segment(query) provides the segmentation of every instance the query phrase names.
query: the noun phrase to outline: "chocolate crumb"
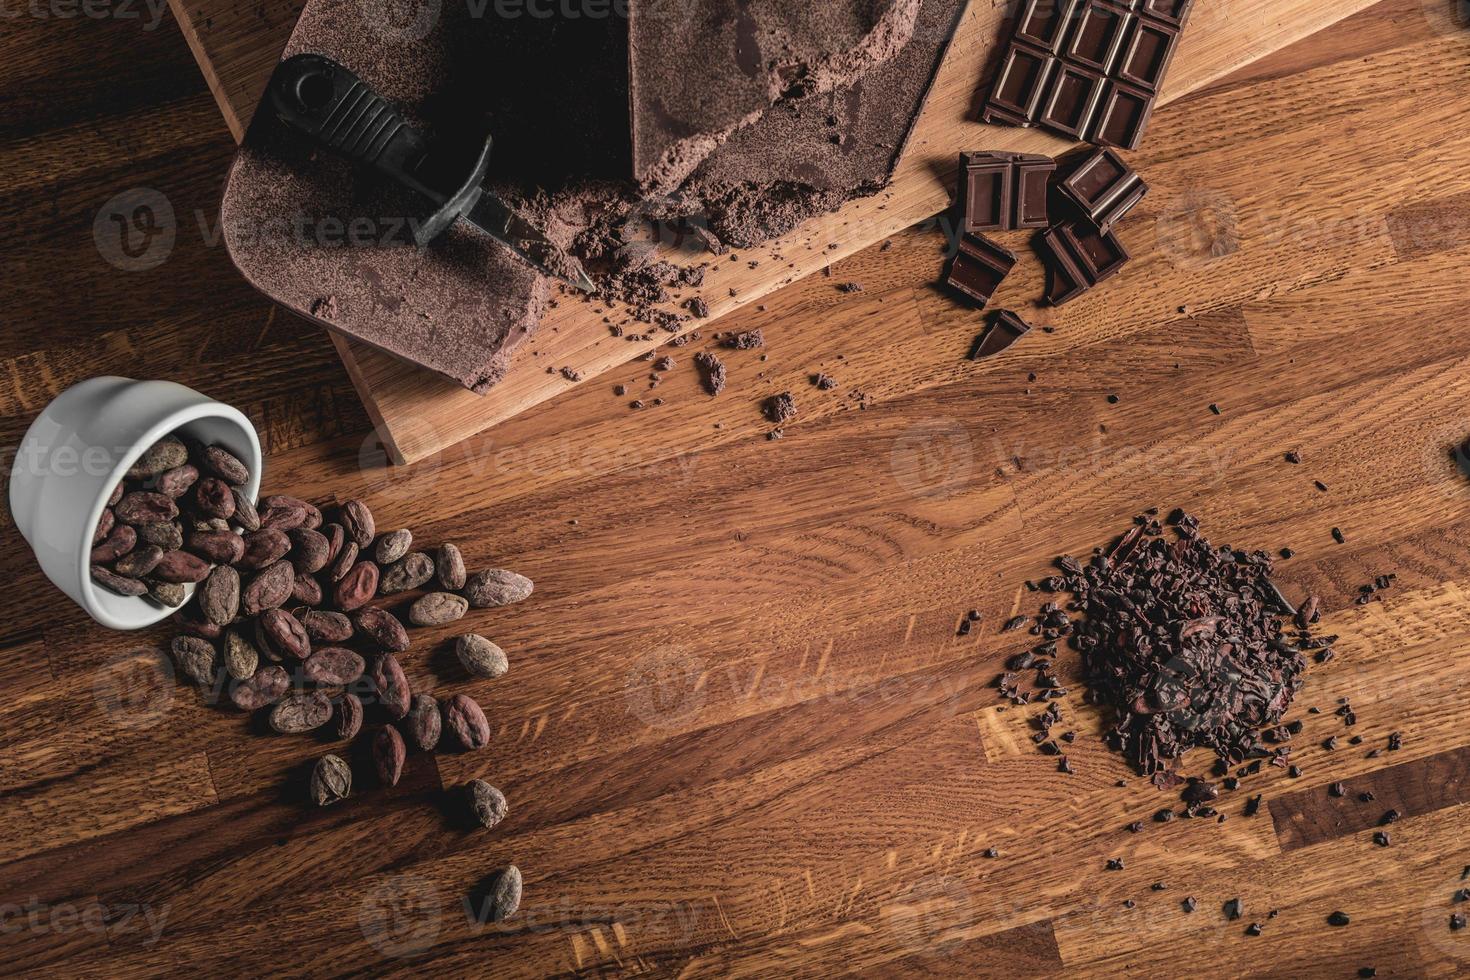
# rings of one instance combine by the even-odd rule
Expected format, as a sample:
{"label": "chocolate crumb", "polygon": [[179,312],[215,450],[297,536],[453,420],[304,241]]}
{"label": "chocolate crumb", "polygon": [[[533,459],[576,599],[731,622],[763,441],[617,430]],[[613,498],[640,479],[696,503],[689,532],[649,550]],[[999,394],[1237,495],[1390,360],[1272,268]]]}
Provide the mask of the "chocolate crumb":
{"label": "chocolate crumb", "polygon": [[855,282],[846,282],[841,284],[837,287],[840,292],[849,294],[852,293],[862,292],[864,287],[861,283]]}
{"label": "chocolate crumb", "polygon": [[827,374],[820,372],[810,377],[811,383],[819,389],[824,391],[833,389],[838,386],[838,382]]}
{"label": "chocolate crumb", "polygon": [[582,374],[577,370],[569,366],[565,366],[560,369],[561,375],[566,379],[573,382],[578,382],[582,380]]}
{"label": "chocolate crumb", "polygon": [[710,314],[709,306],[703,297],[694,297],[684,302],[684,307],[688,309],[694,317],[701,319],[708,318]]}
{"label": "chocolate crumb", "polygon": [[338,301],[336,295],[329,295],[315,300],[310,309],[311,315],[319,319],[328,320],[335,320],[340,312]]}
{"label": "chocolate crumb", "polygon": [[763,405],[763,411],[767,419],[778,425],[783,425],[794,419],[797,414],[797,410],[794,398],[790,392],[784,392],[766,399]]}
{"label": "chocolate crumb", "polygon": [[748,350],[761,348],[764,344],[762,329],[755,329],[730,335],[724,339],[723,345],[728,348],[739,350]]}
{"label": "chocolate crumb", "polygon": [[1336,927],[1343,927],[1348,925],[1351,921],[1348,915],[1340,911],[1334,911],[1328,915],[1326,922],[1330,925]]}
{"label": "chocolate crumb", "polygon": [[726,387],[726,367],[713,352],[700,352],[695,355],[695,363],[700,372],[703,386],[710,396],[718,396]]}

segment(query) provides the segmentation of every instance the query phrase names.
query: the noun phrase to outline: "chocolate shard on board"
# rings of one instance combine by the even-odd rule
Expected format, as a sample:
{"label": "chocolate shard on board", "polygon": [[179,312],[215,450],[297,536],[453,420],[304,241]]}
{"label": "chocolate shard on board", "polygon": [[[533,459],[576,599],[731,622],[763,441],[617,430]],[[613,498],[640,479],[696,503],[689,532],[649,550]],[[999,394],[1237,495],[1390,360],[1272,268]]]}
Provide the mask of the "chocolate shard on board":
{"label": "chocolate shard on board", "polygon": [[980,116],[984,122],[1037,127],[1100,145],[1133,149],[1140,142],[1192,6],[1192,0],[1024,0],[1009,42],[1003,50],[993,87]]}
{"label": "chocolate shard on board", "polygon": [[1011,347],[1032,329],[1018,314],[1009,310],[1000,310],[995,313],[985,331],[977,338],[969,356],[969,360],[976,361],[986,359]]}
{"label": "chocolate shard on board", "polygon": [[1094,152],[1081,162],[1059,185],[1060,192],[1073,202],[1099,229],[1106,231],[1125,216],[1147,194],[1148,186],[1113,149],[1103,148]]}
{"label": "chocolate shard on board", "polygon": [[1014,253],[980,235],[964,234],[946,276],[946,284],[972,299],[983,307],[1015,264],[1016,258]]}
{"label": "chocolate shard on board", "polygon": [[987,231],[1043,228],[1048,226],[1047,197],[1049,179],[1057,166],[1053,159],[1043,155],[994,152],[971,152],[961,154],[960,187],[963,232],[974,234]]}
{"label": "chocolate shard on board", "polygon": [[1061,305],[1075,298],[1120,271],[1129,258],[1127,251],[1112,231],[1101,231],[1087,221],[1070,220],[1053,227],[1042,236],[1042,256],[1051,274],[1051,281],[1046,298],[1054,305]]}

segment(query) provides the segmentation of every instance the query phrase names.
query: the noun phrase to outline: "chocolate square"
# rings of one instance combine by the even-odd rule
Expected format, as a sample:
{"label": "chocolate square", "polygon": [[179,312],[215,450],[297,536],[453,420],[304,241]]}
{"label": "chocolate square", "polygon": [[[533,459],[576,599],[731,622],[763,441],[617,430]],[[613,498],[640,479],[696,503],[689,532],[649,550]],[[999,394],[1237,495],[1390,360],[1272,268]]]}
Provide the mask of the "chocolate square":
{"label": "chocolate square", "polygon": [[1092,122],[1106,82],[1103,76],[1089,69],[1060,62],[1051,86],[1040,108],[1038,120],[1041,125],[1051,130],[1081,139]]}
{"label": "chocolate square", "polygon": [[1056,162],[1047,156],[1026,155],[1017,160],[1014,177],[1015,215],[1013,225],[1016,229],[1046,228],[1049,220],[1047,203],[1049,181],[1056,168]]}
{"label": "chocolate square", "polygon": [[1087,222],[1069,222],[1060,227],[1065,242],[1072,248],[1075,257],[1080,259],[1094,286],[1118,273],[1129,259],[1129,255],[1119,239],[1110,231],[1104,232]]}
{"label": "chocolate square", "polygon": [[1187,20],[1193,4],[1193,0],[1143,0],[1141,11],[1144,15],[1153,17],[1166,22],[1177,28],[1182,28]]}
{"label": "chocolate square", "polygon": [[1060,49],[1068,28],[1076,16],[1077,9],[1082,0],[1027,0],[1017,17],[1014,37],[1054,53]]}
{"label": "chocolate square", "polygon": [[1016,40],[1009,46],[996,79],[987,109],[998,109],[1028,123],[1033,120],[1042,95],[1047,86],[1056,60],[1050,53]]}
{"label": "chocolate square", "polygon": [[1125,149],[1135,149],[1140,140],[1153,110],[1154,96],[1148,92],[1122,82],[1112,81],[1108,86],[1089,141],[1102,146],[1115,146]]}
{"label": "chocolate square", "polygon": [[970,233],[991,230],[1008,230],[1012,223],[1011,218],[1013,194],[1013,164],[1007,156],[978,153],[961,155],[961,176],[963,192],[963,230]]}
{"label": "chocolate square", "polygon": [[1117,65],[1117,77],[1151,92],[1157,93],[1174,53],[1180,35],[1177,28],[1145,19],[1137,19]]}
{"label": "chocolate square", "polygon": [[1147,184],[1111,149],[1104,148],[1096,151],[1078,165],[1058,186],[1062,194],[1071,200],[1100,228],[1105,231],[1129,212],[1147,193]]}
{"label": "chocolate square", "polygon": [[1016,254],[980,235],[964,234],[946,276],[946,282],[951,287],[974,300],[981,306],[985,305],[1016,262]]}
{"label": "chocolate square", "polygon": [[1063,57],[1071,63],[1083,65],[1105,75],[1109,74],[1134,16],[1125,8],[1105,0],[1087,0],[1070,38],[1064,46]]}

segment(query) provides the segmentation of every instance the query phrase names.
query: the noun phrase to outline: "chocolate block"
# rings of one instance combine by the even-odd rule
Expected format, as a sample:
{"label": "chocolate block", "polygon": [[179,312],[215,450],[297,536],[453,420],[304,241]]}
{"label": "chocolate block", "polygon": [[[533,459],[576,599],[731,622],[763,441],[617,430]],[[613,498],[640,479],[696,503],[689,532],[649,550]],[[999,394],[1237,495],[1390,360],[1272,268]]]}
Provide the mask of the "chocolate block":
{"label": "chocolate block", "polygon": [[1130,35],[1119,59],[1116,73],[1118,78],[1153,93],[1157,93],[1179,40],[1179,28],[1142,18],[1134,22]]}
{"label": "chocolate block", "polygon": [[1148,186],[1112,149],[1099,149],[1081,162],[1059,185],[1060,191],[1081,209],[1084,214],[1101,230],[1106,231],[1125,216],[1147,193]]}
{"label": "chocolate block", "polygon": [[960,190],[962,212],[962,231],[973,234],[986,231],[1047,227],[1047,189],[1049,180],[1056,167],[1055,161],[1043,155],[985,152],[961,154]]}
{"label": "chocolate block", "polygon": [[1082,0],[1028,0],[1016,19],[1014,38],[1054,53],[1058,52],[1075,17]]}
{"label": "chocolate block", "polygon": [[1025,335],[1031,328],[1019,315],[1009,310],[1001,310],[996,312],[986,330],[977,337],[969,356],[971,360],[978,361],[995,355],[1009,348]]}
{"label": "chocolate block", "polygon": [[961,237],[958,250],[946,275],[946,284],[974,300],[982,307],[989,302],[990,298],[1016,262],[1015,253],[979,235],[966,234]]}
{"label": "chocolate block", "polygon": [[980,115],[984,122],[1025,126],[1037,125],[1055,133],[1101,145],[1134,149],[1142,138],[1192,5],[1192,0],[1024,0],[989,97]]}
{"label": "chocolate block", "polygon": [[1062,305],[1119,272],[1129,258],[1127,251],[1113,232],[1099,230],[1089,222],[1073,220],[1062,223],[1048,230],[1042,238],[1042,256],[1051,274],[1047,297],[1053,305]]}
{"label": "chocolate block", "polygon": [[1153,109],[1154,96],[1146,91],[1118,81],[1110,81],[1088,141],[1099,145],[1134,149],[1140,141]]}
{"label": "chocolate block", "polygon": [[1017,125],[1028,125],[1033,121],[1042,96],[1049,84],[1056,60],[1048,51],[1014,40],[1006,52],[986,109],[986,121],[1007,121]]}
{"label": "chocolate block", "polygon": [[1062,53],[1067,62],[1091,68],[1102,74],[1110,73],[1134,17],[1126,8],[1105,0],[1088,0],[1077,19],[1077,24]]}
{"label": "chocolate block", "polygon": [[1038,116],[1039,125],[1081,140],[1093,122],[1106,82],[1103,76],[1089,69],[1062,62],[1057,71],[1050,91],[1044,101]]}
{"label": "chocolate block", "polygon": [[1145,15],[1153,17],[1166,22],[1177,28],[1182,28],[1187,20],[1193,4],[1193,0],[1144,0],[1139,10]]}

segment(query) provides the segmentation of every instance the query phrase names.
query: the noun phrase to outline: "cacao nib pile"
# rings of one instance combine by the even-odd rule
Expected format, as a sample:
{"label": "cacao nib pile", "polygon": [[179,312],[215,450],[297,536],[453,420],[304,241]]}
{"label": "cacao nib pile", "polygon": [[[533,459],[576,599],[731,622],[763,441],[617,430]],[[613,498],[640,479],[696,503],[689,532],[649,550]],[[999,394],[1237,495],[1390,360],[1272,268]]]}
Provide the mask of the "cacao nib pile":
{"label": "cacao nib pile", "polygon": [[1062,694],[1051,660],[1062,637],[1081,654],[1088,701],[1109,710],[1108,744],[1162,789],[1183,782],[1175,769],[1180,756],[1193,747],[1208,747],[1218,758],[1217,767],[1269,760],[1285,767],[1290,750],[1270,735],[1300,688],[1309,650],[1326,647],[1334,638],[1315,639],[1307,628],[1314,616],[1300,616],[1271,581],[1272,559],[1268,554],[1213,546],[1200,535],[1197,519],[1176,510],[1167,520],[1173,531],[1167,535],[1154,510],[1144,515],[1108,549],[1098,549],[1086,564],[1068,556],[1057,560],[1062,574],[1039,584],[1044,591],[1073,595],[1065,608],[1055,601],[1045,604],[1033,629],[1044,643],[1010,660],[998,686],[1015,703],[1026,703],[1039,695],[1020,690],[1020,670],[1036,668],[1040,699],[1049,700]]}

